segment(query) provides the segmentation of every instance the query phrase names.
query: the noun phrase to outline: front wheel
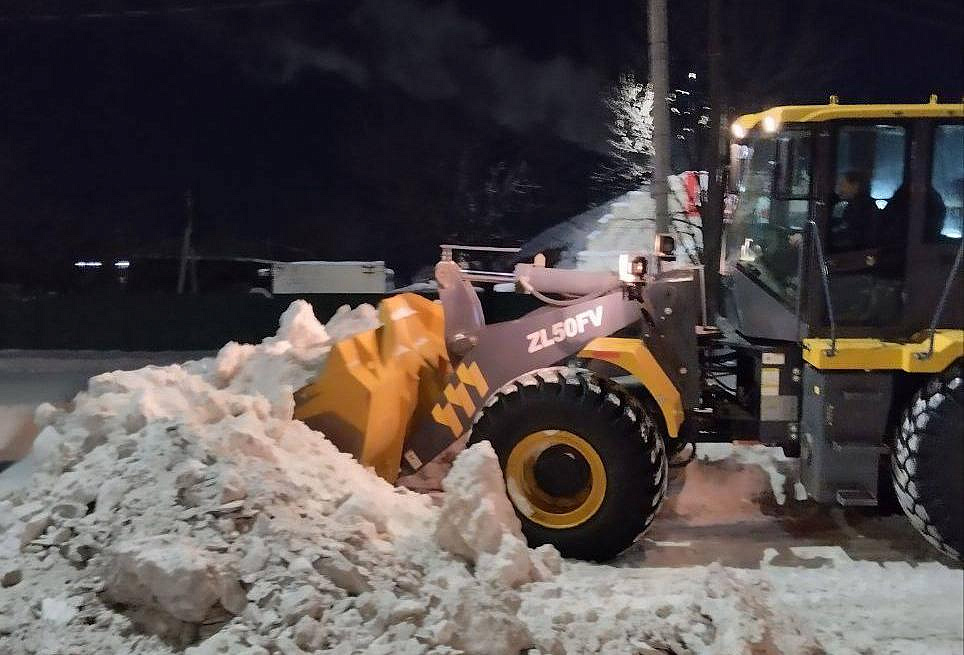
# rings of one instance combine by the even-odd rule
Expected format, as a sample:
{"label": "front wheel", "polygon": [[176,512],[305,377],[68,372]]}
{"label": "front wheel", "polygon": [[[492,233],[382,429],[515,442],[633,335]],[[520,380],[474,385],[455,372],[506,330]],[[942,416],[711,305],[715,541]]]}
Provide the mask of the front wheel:
{"label": "front wheel", "polygon": [[894,486],[899,502],[910,521],[927,540],[947,555],[960,559],[964,548],[962,535],[964,519],[964,416],[964,373],[960,364],[955,364],[942,374],[934,376],[913,398],[903,415],[896,436],[892,464]]}
{"label": "front wheel", "polygon": [[523,531],[532,547],[550,542],[563,556],[600,561],[610,559],[625,549],[652,523],[665,494],[667,458],[656,422],[646,409],[616,384],[578,369],[545,369],[506,386],[495,395],[481,413],[473,427],[470,442],[489,441],[500,459],[509,497],[523,525]]}

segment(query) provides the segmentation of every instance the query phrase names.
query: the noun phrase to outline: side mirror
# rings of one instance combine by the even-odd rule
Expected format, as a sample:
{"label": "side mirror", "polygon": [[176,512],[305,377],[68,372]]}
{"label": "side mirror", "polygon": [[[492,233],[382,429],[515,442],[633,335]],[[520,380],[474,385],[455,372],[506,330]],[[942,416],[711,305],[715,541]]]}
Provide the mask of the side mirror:
{"label": "side mirror", "polygon": [[656,235],[656,239],[654,251],[658,259],[662,261],[670,261],[675,260],[675,253],[676,247],[675,238],[668,234],[662,233]]}

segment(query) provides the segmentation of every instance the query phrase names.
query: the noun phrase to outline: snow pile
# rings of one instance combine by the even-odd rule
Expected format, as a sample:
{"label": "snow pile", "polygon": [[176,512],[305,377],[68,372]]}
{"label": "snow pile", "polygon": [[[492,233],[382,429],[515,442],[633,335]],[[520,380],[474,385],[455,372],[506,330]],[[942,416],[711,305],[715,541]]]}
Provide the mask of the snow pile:
{"label": "snow pile", "polygon": [[[257,345],[228,344],[212,359],[95,376],[67,413],[45,405],[36,413],[43,430],[29,462],[0,474],[0,482],[30,474],[29,482],[0,490],[0,651],[3,655],[106,652],[139,655],[264,655],[276,653],[478,654],[654,653],[951,652],[961,644],[961,574],[939,565],[892,573],[879,565],[825,557],[835,568],[789,569],[767,559],[758,570],[698,566],[674,569],[613,567],[561,561],[553,547],[527,548],[507,498],[495,453],[484,443],[458,454],[444,483],[442,502],[387,484],[292,417],[292,390],[314,377],[334,340],[378,324],[372,307],[342,311],[323,327],[305,302],[296,302],[284,313],[278,334]],[[907,615],[873,618],[883,598],[910,598]]]}
{"label": "snow pile", "polygon": [[532,644],[528,629],[516,615],[521,602],[517,587],[550,577],[560,566],[554,549],[528,550],[503,492],[497,460],[488,445],[466,451],[455,461],[444,508],[434,507],[432,498],[389,486],[300,422],[292,421],[292,391],[316,375],[333,340],[377,324],[371,307],[340,313],[326,326],[320,325],[305,302],[296,302],[283,314],[279,333],[258,345],[227,344],[214,359],[93,377],[69,413],[42,406],[36,419],[44,426],[36,447],[31,483],[0,496],[0,651],[18,653],[118,651],[161,654],[187,648],[187,653],[352,652],[362,647],[372,653],[517,652]]}
{"label": "snow pile", "polygon": [[[601,567],[585,563],[570,563],[554,583],[533,585],[521,610],[537,640],[551,646],[552,653],[716,653],[723,655],[760,652],[793,654],[824,651],[804,648],[776,649],[769,634],[770,630],[798,634],[804,631],[790,616],[775,616],[768,609],[770,589],[758,572],[727,568],[717,565],[668,569],[633,569]],[[802,636],[797,645],[817,646],[812,637]]]}

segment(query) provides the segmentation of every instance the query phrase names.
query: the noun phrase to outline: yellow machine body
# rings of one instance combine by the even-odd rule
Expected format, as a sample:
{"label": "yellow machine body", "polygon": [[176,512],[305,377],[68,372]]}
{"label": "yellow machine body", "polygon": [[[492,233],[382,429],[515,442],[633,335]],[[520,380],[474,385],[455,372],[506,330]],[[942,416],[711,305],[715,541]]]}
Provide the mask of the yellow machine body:
{"label": "yellow machine body", "polygon": [[831,355],[831,339],[804,339],[803,359],[816,368],[827,370],[899,370],[912,373],[937,373],[946,369],[950,364],[964,356],[964,330],[956,329],[935,330],[933,353],[930,349],[930,332],[924,332],[915,339],[907,343],[891,342],[869,338],[845,338],[836,340],[835,349]]}
{"label": "yellow machine body", "polygon": [[681,395],[654,356],[640,339],[605,337],[593,339],[579,354],[580,357],[605,361],[613,364],[633,375],[649,392],[657,404],[664,419],[667,431],[671,438],[677,438],[684,418],[684,413]]}
{"label": "yellow machine body", "polygon": [[334,344],[320,377],[295,392],[295,418],[324,433],[341,450],[351,454],[363,465],[373,467],[379,476],[393,482],[398,476],[404,441],[412,423],[431,411],[431,406],[441,394],[450,367],[444,337],[444,320],[442,306],[416,294],[405,293],[384,299],[379,305],[380,327],[357,334]]}
{"label": "yellow machine body", "polygon": [[842,119],[887,118],[925,118],[960,117],[964,116],[964,103],[937,103],[935,96],[930,103],[908,104],[881,103],[877,104],[840,104],[834,96],[828,104],[820,105],[798,105],[773,107],[757,113],[742,115],[734,123],[746,133],[758,126],[770,127],[773,132],[783,124],[819,122]]}

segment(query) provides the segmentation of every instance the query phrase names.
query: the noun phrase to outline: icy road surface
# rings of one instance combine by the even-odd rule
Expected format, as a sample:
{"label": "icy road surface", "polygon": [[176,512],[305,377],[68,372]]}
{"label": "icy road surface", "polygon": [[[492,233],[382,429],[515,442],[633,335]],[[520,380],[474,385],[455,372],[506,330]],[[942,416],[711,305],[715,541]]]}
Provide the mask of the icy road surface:
{"label": "icy road surface", "polygon": [[[834,557],[845,556],[856,561],[920,563],[950,561],[931,547],[913,529],[886,488],[881,508],[848,508],[820,505],[807,499],[798,476],[798,460],[785,458],[780,449],[754,445],[700,444],[696,462],[674,472],[661,513],[641,543],[622,556],[624,563],[644,563],[651,566],[682,566],[718,562],[727,566],[755,568],[775,550],[777,554],[770,564],[811,568],[829,564]],[[820,554],[823,547],[837,547],[831,555]]]}
{"label": "icy road surface", "polygon": [[210,353],[186,352],[60,351],[0,350],[0,471],[6,462],[18,459],[28,452],[37,430],[33,422],[33,412],[40,403],[46,402],[62,406],[85,387],[89,378],[108,371],[136,369],[149,364],[163,365],[199,358]]}

